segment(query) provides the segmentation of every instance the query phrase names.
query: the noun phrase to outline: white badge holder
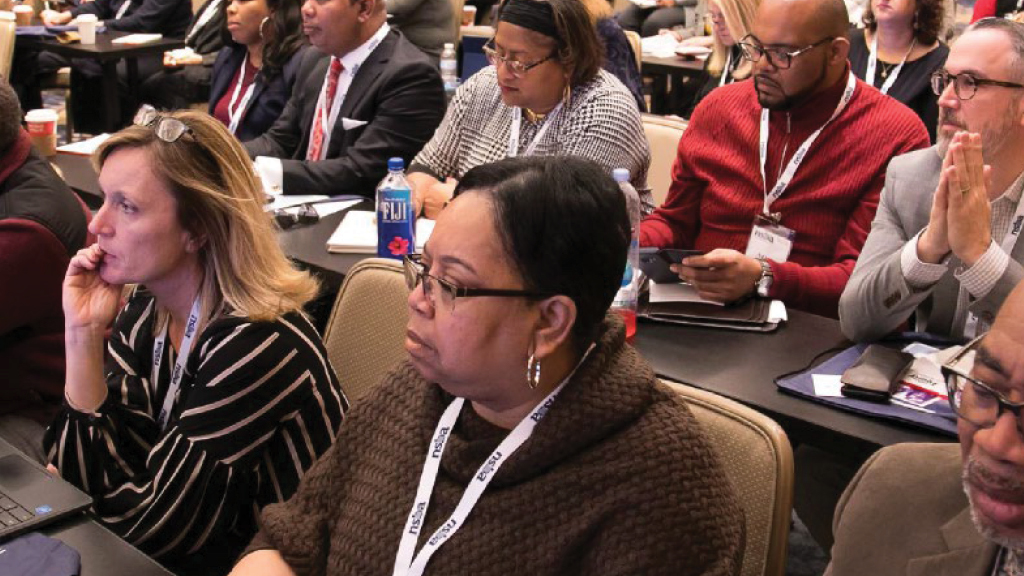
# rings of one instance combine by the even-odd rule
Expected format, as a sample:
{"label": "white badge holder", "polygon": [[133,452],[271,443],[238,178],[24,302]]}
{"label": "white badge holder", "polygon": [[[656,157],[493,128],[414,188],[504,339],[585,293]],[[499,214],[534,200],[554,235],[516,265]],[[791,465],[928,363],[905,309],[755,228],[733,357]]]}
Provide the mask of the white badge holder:
{"label": "white badge holder", "polygon": [[796,235],[794,231],[780,224],[777,217],[758,214],[755,218],[745,254],[748,257],[756,259],[765,259],[781,263],[787,261]]}

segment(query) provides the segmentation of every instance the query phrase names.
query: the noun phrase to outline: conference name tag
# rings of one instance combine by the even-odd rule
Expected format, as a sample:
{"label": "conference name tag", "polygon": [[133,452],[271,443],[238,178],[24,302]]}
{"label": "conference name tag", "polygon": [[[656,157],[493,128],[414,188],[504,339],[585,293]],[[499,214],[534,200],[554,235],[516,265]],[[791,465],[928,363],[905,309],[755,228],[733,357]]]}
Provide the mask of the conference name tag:
{"label": "conference name tag", "polygon": [[771,260],[777,262],[786,262],[791,251],[793,242],[795,238],[795,232],[771,219],[759,214],[755,218],[745,254],[750,258]]}

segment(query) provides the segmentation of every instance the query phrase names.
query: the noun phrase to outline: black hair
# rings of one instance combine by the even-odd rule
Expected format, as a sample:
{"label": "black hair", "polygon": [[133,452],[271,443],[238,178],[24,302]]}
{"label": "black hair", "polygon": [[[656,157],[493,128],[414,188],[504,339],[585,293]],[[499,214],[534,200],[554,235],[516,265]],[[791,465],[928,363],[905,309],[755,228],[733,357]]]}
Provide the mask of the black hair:
{"label": "black hair", "polygon": [[[266,0],[270,15],[265,24],[261,25],[261,31],[267,38],[263,46],[262,65],[260,72],[268,81],[281,73],[282,69],[299,48],[306,44],[306,36],[302,33],[301,0]],[[235,44],[227,28],[227,18],[221,32],[222,39],[225,45]],[[225,13],[230,3],[230,0],[226,0],[221,8]]]}
{"label": "black hair", "polygon": [[511,158],[473,168],[465,174],[455,190],[455,195],[471,191],[485,195],[491,201],[495,226],[511,263],[523,280],[525,289],[568,296],[576,305],[577,317],[572,330],[573,344],[580,353],[597,337],[600,325],[621,283],[630,239],[630,227],[624,196],[616,183],[605,169],[592,161],[572,156],[548,157],[530,156]]}

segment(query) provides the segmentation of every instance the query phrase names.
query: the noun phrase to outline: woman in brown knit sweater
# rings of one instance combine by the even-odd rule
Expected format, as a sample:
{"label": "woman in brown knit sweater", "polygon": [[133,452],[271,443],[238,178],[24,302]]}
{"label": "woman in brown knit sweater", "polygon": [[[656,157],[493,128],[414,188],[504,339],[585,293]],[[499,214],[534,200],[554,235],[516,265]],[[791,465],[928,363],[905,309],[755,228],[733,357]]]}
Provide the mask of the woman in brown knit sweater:
{"label": "woman in brown knit sweater", "polygon": [[441,214],[424,254],[406,259],[410,315],[406,345],[410,359],[392,371],[374,393],[351,410],[334,447],[309,471],[292,500],[265,508],[260,532],[234,570],[235,575],[443,574],[448,575],[668,574],[723,575],[736,573],[740,563],[743,517],[712,451],[691,413],[675,394],[657,383],[654,373],[625,340],[622,321],[605,313],[621,280],[630,233],[624,200],[616,184],[595,163],[575,158],[524,157],[474,168],[461,180],[456,198]]}

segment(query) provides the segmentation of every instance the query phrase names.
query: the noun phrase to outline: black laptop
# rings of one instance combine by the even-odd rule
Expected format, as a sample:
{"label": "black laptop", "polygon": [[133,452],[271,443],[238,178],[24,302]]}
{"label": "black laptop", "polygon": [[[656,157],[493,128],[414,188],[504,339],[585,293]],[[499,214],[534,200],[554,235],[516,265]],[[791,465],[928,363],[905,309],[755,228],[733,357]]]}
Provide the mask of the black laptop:
{"label": "black laptop", "polygon": [[89,507],[92,503],[92,498],[64,480],[48,472],[0,437],[0,540],[6,540],[13,536],[28,532]]}

